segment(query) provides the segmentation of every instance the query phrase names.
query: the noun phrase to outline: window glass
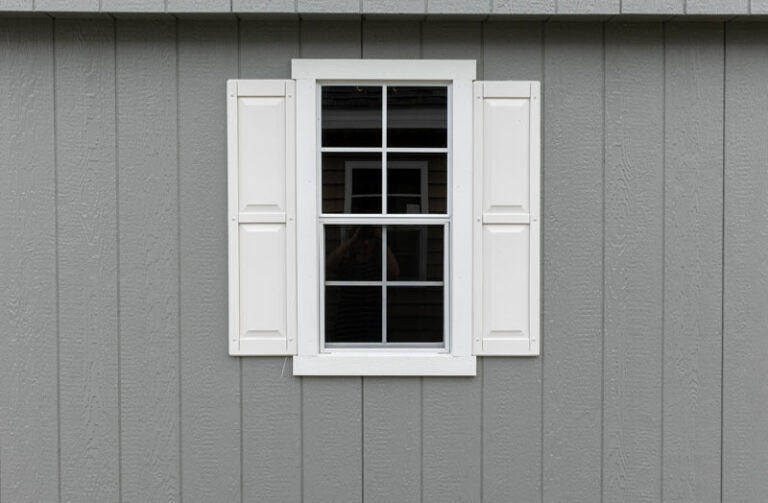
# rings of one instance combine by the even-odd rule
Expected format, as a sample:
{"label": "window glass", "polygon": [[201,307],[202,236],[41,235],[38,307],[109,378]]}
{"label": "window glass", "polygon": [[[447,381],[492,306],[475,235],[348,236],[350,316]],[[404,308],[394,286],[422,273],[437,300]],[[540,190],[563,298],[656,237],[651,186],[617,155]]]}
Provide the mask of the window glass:
{"label": "window glass", "polygon": [[326,281],[382,281],[382,227],[373,225],[346,226],[342,225],[325,225]]}
{"label": "window glass", "polygon": [[322,86],[322,147],[381,147],[382,139],[382,86]]}
{"label": "window glass", "polygon": [[387,341],[395,343],[422,342],[430,343],[443,342],[443,287],[409,287],[393,286],[387,288]]}
{"label": "window glass", "polygon": [[327,286],[325,297],[325,339],[327,343],[353,343],[380,342],[382,338],[382,292],[381,287],[361,286]]}
{"label": "window glass", "polygon": [[401,153],[389,153],[387,159],[387,212],[393,214],[415,214],[420,213],[443,214],[447,213],[447,154]]}
{"label": "window glass", "polygon": [[407,281],[443,281],[444,259],[443,225],[422,225],[418,226],[400,225],[387,227],[387,239],[389,251],[392,257],[389,261],[397,264],[397,277],[393,278],[391,274],[387,275],[389,280]]}
{"label": "window glass", "polygon": [[447,86],[396,86],[392,85],[387,87],[387,144],[391,147],[416,147],[447,148]]}
{"label": "window glass", "polygon": [[352,213],[361,214],[382,213],[382,186],[381,153],[330,153],[326,152],[321,155],[322,173],[322,213]]}

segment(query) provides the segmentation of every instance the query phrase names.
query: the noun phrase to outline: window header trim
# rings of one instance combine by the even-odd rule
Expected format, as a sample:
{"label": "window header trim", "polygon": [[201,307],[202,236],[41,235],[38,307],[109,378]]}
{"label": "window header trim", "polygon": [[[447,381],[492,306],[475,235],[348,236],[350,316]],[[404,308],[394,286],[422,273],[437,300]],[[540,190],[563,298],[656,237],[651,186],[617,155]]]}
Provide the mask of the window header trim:
{"label": "window header trim", "polygon": [[402,60],[380,59],[292,59],[292,79],[330,80],[334,81],[353,80],[384,80],[388,81],[399,80],[416,81],[420,80],[431,81],[476,80],[476,60]]}

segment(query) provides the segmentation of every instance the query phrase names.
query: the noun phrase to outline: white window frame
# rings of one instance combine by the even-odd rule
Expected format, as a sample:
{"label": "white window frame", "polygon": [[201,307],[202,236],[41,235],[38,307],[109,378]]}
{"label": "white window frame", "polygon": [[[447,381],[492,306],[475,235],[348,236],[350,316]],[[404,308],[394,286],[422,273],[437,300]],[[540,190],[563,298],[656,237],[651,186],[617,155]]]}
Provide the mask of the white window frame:
{"label": "white window frame", "polygon": [[[472,353],[473,309],[473,260],[472,256],[473,214],[473,82],[476,77],[475,60],[322,60],[300,59],[292,61],[292,77],[296,82],[296,211],[298,354],[293,358],[293,375],[416,375],[425,376],[448,375],[476,376],[476,358]],[[319,144],[318,84],[325,82],[416,83],[447,83],[451,86],[449,145],[451,160],[449,167],[450,198],[449,275],[445,280],[449,301],[447,308],[449,313],[447,348],[322,348],[321,288],[322,266],[320,255],[322,237],[319,222]],[[406,215],[401,218],[388,217],[391,221],[399,220],[410,224],[413,220]]]}

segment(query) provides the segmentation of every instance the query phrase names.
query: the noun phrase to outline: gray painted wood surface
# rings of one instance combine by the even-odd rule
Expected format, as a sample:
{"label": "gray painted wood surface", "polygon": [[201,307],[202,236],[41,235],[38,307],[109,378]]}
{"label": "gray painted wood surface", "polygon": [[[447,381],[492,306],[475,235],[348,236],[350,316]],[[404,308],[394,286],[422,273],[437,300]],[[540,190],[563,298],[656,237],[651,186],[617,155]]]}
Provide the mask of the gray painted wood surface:
{"label": "gray painted wood surface", "polygon": [[[48,19],[0,20],[0,283],[0,500],[4,502],[96,501],[441,502],[760,502],[768,492],[768,359],[766,274],[768,139],[768,29],[761,23],[589,23],[457,20],[338,20]],[[224,81],[228,78],[287,78],[292,57],[474,58],[482,79],[541,79],[543,87],[543,355],[538,358],[484,358],[476,378],[294,378],[287,359],[226,357],[226,197]]]}

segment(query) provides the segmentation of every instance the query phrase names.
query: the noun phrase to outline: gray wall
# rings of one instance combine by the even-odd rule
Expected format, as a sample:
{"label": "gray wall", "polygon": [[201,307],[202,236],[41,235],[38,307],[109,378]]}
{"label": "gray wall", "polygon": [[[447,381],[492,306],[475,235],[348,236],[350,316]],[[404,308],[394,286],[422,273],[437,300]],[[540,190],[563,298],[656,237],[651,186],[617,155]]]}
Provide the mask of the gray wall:
{"label": "gray wall", "polygon": [[[757,23],[580,24],[437,21],[108,19],[90,20],[0,19],[0,499],[4,503],[66,501],[335,502],[762,502],[768,492],[768,51],[768,25]],[[226,356],[226,225],[225,78],[289,77],[289,58],[296,57],[474,58],[484,79],[540,79],[543,83],[543,355],[539,358],[482,358],[477,378],[292,378],[289,359]]]}

